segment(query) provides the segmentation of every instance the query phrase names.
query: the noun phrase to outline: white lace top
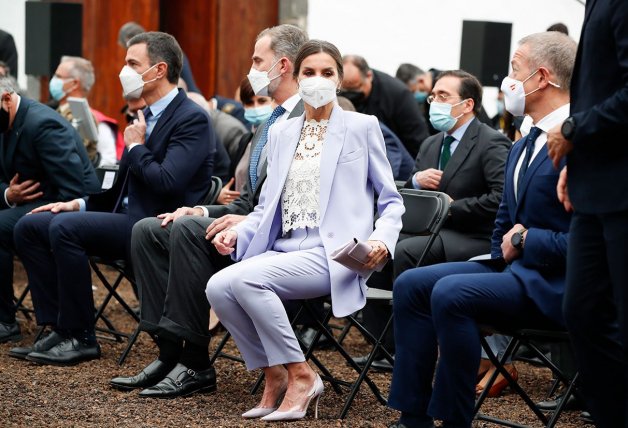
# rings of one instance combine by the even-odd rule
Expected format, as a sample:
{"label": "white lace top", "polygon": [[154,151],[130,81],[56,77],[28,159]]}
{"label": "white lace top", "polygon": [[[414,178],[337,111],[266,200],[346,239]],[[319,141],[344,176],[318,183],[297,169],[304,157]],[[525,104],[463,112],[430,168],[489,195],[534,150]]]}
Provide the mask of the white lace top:
{"label": "white lace top", "polygon": [[282,208],[282,229],[283,235],[294,229],[310,227],[315,228],[320,226],[320,206],[319,202],[320,188],[320,163],[323,144],[327,130],[328,120],[317,121],[311,120],[305,122],[301,132],[300,140],[297,146],[294,157],[289,170],[282,194],[281,204]]}

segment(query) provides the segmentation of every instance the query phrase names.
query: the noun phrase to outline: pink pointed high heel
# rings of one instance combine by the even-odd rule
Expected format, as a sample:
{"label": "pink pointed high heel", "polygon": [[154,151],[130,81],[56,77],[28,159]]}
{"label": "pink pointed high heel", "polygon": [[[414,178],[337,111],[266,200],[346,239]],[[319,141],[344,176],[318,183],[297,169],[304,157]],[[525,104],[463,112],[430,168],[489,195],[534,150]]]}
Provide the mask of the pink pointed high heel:
{"label": "pink pointed high heel", "polygon": [[285,389],[280,393],[277,399],[274,407],[267,408],[265,407],[255,407],[240,415],[244,418],[250,419],[259,418],[266,416],[276,411],[283,399],[288,385],[285,385]]}
{"label": "pink pointed high heel", "polygon": [[264,421],[275,421],[294,420],[303,419],[306,415],[310,402],[315,398],[315,418],[318,418],[318,403],[321,396],[324,391],[324,386],[320,377],[317,373],[313,386],[307,396],[307,400],[304,405],[293,408],[287,411],[275,411],[260,419]]}

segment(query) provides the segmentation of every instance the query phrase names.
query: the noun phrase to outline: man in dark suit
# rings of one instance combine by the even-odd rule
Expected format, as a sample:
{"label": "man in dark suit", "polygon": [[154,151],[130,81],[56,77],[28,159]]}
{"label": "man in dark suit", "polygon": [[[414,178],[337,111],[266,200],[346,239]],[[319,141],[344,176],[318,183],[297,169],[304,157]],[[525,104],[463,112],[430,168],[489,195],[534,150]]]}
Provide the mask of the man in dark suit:
{"label": "man in dark suit", "polygon": [[568,180],[561,180],[559,191],[568,208],[574,210],[570,233],[566,292],[564,306],[566,320],[579,366],[584,395],[596,425],[600,427],[628,427],[628,282],[628,146],[626,142],[628,135],[628,2],[619,0],[589,0],[586,4],[584,21],[571,86],[571,116],[551,132],[548,142],[551,156],[556,166],[567,154]]}
{"label": "man in dark suit", "polygon": [[271,81],[268,91],[278,105],[266,123],[258,128],[253,140],[251,153],[260,155],[258,164],[251,161],[249,178],[238,199],[227,205],[182,207],[173,212],[140,221],[133,229],[132,253],[137,283],[140,291],[141,315],[140,329],[156,334],[159,357],[135,376],[111,379],[112,386],[123,390],[142,389],[140,395],[146,397],[174,397],[186,395],[202,390],[203,384],[188,373],[200,374],[215,370],[209,364],[208,346],[211,338],[208,328],[210,307],[205,295],[206,282],[215,272],[232,263],[230,257],[220,255],[210,241],[215,234],[242,221],[257,205],[262,185],[266,178],[266,155],[263,149],[267,141],[268,129],[272,123],[301,115],[303,111],[303,104],[297,92],[296,82],[293,78],[293,63],[300,46],[307,41],[306,33],[292,25],[282,25],[262,31],[258,36],[253,57],[253,69],[265,72],[272,68],[272,74],[279,76]]}
{"label": "man in dark suit", "polygon": [[445,427],[470,427],[473,418],[476,379],[480,356],[480,332],[477,322],[505,327],[547,328],[564,324],[561,307],[565,278],[566,252],[570,216],[562,207],[553,192],[559,177],[547,155],[547,131],[568,116],[569,83],[576,47],[574,42],[561,33],[539,33],[524,38],[513,56],[511,77],[523,85],[518,102],[524,101],[526,113],[530,115],[536,125],[527,137],[517,142],[511,150],[506,164],[504,190],[495,223],[491,245],[491,259],[486,262],[456,262],[417,268],[405,272],[396,280],[393,290],[393,311],[396,325],[395,340],[397,349],[389,405],[403,412],[395,427],[434,427],[433,419],[442,420]]}
{"label": "man in dark suit", "polygon": [[348,55],[343,58],[344,75],[341,95],[349,99],[354,105],[358,112],[374,115],[389,128],[402,142],[412,157],[416,156],[423,140],[429,135],[426,123],[412,94],[403,83],[389,75],[379,71],[371,69],[365,59],[356,55]]}
{"label": "man in dark suit", "polygon": [[52,326],[52,332],[29,348],[12,349],[11,355],[43,364],[68,365],[100,357],[100,349],[94,336],[94,311],[88,255],[117,259],[128,257],[132,225],[138,220],[186,204],[198,203],[206,195],[211,178],[215,142],[207,114],[176,87],[181,67],[181,50],[175,39],[166,33],[141,33],[129,41],[125,68],[120,76],[137,76],[130,83],[121,78],[126,97],[143,97],[148,106],[145,113],[138,111],[139,120],[125,129],[124,137],[127,149],[121,161],[119,177],[114,186],[106,192],[91,196],[87,201],[81,199],[40,207],[15,226],[16,248],[22,259],[27,272],[38,324]]}
{"label": "man in dark suit", "polygon": [[0,78],[0,239],[0,343],[21,338],[20,330],[15,320],[15,306],[13,300],[13,267],[14,249],[13,230],[15,225],[22,216],[37,207],[55,201],[66,201],[98,190],[99,184],[79,136],[65,120],[49,108],[37,102],[18,95],[12,79]]}
{"label": "man in dark suit", "polygon": [[[426,139],[422,144],[415,162],[415,168],[404,187],[445,192],[452,200],[449,216],[422,265],[456,261],[463,261],[477,255],[489,253],[495,215],[502,195],[504,166],[511,143],[506,137],[477,119],[482,100],[482,86],[474,76],[461,70],[444,71],[436,80],[430,98],[431,105],[438,108],[439,104],[451,106],[450,119],[444,124],[437,113],[432,116],[433,125],[439,129],[439,133]],[[395,278],[405,271],[415,267],[428,241],[427,236],[410,236],[401,234],[393,261]],[[366,327],[377,335],[383,329],[390,313],[389,305],[367,304],[363,312]],[[373,275],[369,282],[372,287],[391,289],[392,283],[389,269]],[[378,358],[374,363],[374,369],[391,368],[387,360]],[[392,329],[385,345],[390,352],[394,352]],[[357,360],[359,365],[363,358]]]}
{"label": "man in dark suit", "polygon": [[[452,105],[450,116],[458,118],[450,129],[445,130],[437,121],[437,116],[433,116],[434,124],[440,129],[440,133],[425,140],[416,159],[415,168],[405,187],[445,192],[452,200],[449,217],[432,247],[426,264],[466,260],[474,256],[487,253],[490,248],[490,238],[496,213],[502,194],[504,165],[511,143],[504,135],[477,120],[482,100],[482,87],[475,77],[463,71],[444,71],[436,80],[429,100],[436,107],[440,102]],[[424,237],[401,237],[402,241],[397,246],[394,259],[395,277],[410,268],[415,267],[428,239]]]}

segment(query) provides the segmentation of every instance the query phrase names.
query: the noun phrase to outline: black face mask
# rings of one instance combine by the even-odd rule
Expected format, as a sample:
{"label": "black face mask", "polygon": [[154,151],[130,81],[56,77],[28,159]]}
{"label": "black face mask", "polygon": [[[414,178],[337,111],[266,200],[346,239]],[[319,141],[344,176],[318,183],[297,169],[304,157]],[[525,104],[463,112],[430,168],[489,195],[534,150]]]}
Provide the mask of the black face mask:
{"label": "black face mask", "polygon": [[4,108],[0,107],[0,133],[4,133],[8,132],[9,128],[10,115],[8,111],[7,112]]}
{"label": "black face mask", "polygon": [[364,93],[360,91],[341,91],[338,95],[344,97],[351,101],[354,106],[357,110],[365,103],[366,99],[366,97]]}

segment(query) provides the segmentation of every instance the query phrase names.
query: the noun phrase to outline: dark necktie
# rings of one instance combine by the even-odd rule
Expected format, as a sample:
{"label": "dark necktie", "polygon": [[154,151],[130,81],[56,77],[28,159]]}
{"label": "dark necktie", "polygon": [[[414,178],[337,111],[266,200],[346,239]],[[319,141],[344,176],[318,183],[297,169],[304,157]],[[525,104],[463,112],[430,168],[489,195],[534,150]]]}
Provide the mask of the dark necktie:
{"label": "dark necktie", "polygon": [[269,128],[286,110],[280,105],[275,108],[269,118],[263,126],[259,140],[257,144],[252,151],[250,161],[250,170],[249,170],[252,189],[255,193],[258,178],[257,171],[262,151],[267,142]]}
{"label": "dark necktie", "polygon": [[523,162],[519,170],[517,181],[517,200],[519,200],[521,195],[522,189],[523,180],[528,168],[532,155],[534,151],[534,146],[535,142],[538,137],[542,132],[541,128],[536,127],[532,127],[529,133],[526,138],[525,147],[526,148]]}
{"label": "dark necktie", "polygon": [[440,170],[444,170],[451,157],[451,144],[456,140],[452,135],[447,135],[444,139],[442,151],[440,161]]}

